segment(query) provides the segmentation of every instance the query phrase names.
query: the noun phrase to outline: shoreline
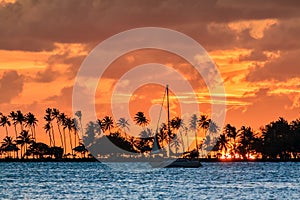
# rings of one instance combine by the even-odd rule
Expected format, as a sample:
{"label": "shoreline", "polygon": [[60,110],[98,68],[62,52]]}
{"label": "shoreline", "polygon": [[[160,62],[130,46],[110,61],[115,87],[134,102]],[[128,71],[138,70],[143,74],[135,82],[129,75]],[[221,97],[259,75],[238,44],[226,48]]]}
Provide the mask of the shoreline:
{"label": "shoreline", "polygon": [[[60,159],[46,158],[40,159],[32,158],[26,159],[6,158],[2,158],[4,159],[0,159],[0,163],[3,162],[113,162],[111,163],[118,162],[120,163],[125,162],[129,163],[132,162],[149,162],[153,161],[153,160],[145,158],[137,159],[100,159],[98,160],[94,158],[66,158]],[[238,159],[225,159],[209,158],[211,159],[205,158],[201,158],[198,160],[202,163],[207,163],[211,162],[218,163],[228,163],[249,162],[254,162],[252,163],[259,162],[300,162],[300,158],[294,159],[250,159],[246,160]]]}

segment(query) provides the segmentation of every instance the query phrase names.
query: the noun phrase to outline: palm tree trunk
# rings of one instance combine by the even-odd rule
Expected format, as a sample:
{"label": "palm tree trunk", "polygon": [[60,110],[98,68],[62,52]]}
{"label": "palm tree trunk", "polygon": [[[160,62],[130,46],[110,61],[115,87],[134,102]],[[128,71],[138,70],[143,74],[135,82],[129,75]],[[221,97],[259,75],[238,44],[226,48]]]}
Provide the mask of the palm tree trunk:
{"label": "palm tree trunk", "polygon": [[16,125],[14,125],[15,132],[16,140],[17,138],[17,130]]}
{"label": "palm tree trunk", "polygon": [[59,124],[58,123],[60,122],[57,121],[57,125],[60,137],[61,143],[61,147],[64,147],[63,137],[61,132]]}
{"label": "palm tree trunk", "polygon": [[74,141],[74,147],[76,147],[76,141],[77,143],[76,138],[76,134],[77,136],[76,132],[76,130],[74,134],[75,134],[74,138],[75,136]]}
{"label": "palm tree trunk", "polygon": [[196,147],[197,155],[199,152],[198,147],[198,143],[197,130],[195,130],[195,135]]}
{"label": "palm tree trunk", "polygon": [[73,154],[73,148],[72,141],[71,132],[69,130],[69,137],[71,150],[72,156]]}
{"label": "palm tree trunk", "polygon": [[[82,121],[83,120],[79,119],[80,123],[81,135],[81,139],[83,139],[83,130]],[[79,138],[79,133],[78,136]],[[80,142],[80,139],[79,140]]]}
{"label": "palm tree trunk", "polygon": [[33,130],[33,128],[34,127],[30,126],[30,131],[31,129],[32,136],[35,142],[36,142],[35,134]]}
{"label": "palm tree trunk", "polygon": [[186,130],[186,134],[187,148],[187,152],[189,152],[189,143],[188,132]]}
{"label": "palm tree trunk", "polygon": [[64,153],[62,154],[66,154],[66,138],[65,129],[63,129],[64,143],[64,152],[63,150]]}
{"label": "palm tree trunk", "polygon": [[50,131],[48,132],[49,138],[49,144],[51,148],[52,146],[52,139]]}
{"label": "palm tree trunk", "polygon": [[52,137],[53,141],[53,145],[56,146],[55,141],[55,135],[52,123],[51,122],[51,127],[52,135],[53,139]]}
{"label": "palm tree trunk", "polygon": [[21,159],[23,156],[23,150],[22,152],[23,147],[22,144],[20,149],[21,151]]}
{"label": "palm tree trunk", "polygon": [[8,129],[7,125],[5,125],[6,131],[6,137],[8,137]]}
{"label": "palm tree trunk", "polygon": [[182,133],[183,132],[179,131],[182,143],[182,153],[184,153],[185,149],[184,142],[183,138]]}

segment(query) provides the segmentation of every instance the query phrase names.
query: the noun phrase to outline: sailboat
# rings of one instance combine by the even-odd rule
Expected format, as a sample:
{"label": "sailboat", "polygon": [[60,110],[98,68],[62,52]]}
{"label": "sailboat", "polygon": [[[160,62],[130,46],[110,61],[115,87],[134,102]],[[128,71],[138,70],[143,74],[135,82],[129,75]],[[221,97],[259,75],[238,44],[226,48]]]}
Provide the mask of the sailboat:
{"label": "sailboat", "polygon": [[[198,168],[202,166],[198,158],[172,158],[163,156],[165,157],[156,159],[155,160],[150,162],[150,165],[154,168]],[[167,104],[167,123],[168,133],[171,133],[170,126],[170,118],[169,99],[169,89],[168,85],[166,85],[165,96],[166,94]],[[161,146],[160,148],[157,136],[157,130],[154,139],[154,144],[152,149],[152,153],[153,151],[155,156],[155,152],[163,152]]]}

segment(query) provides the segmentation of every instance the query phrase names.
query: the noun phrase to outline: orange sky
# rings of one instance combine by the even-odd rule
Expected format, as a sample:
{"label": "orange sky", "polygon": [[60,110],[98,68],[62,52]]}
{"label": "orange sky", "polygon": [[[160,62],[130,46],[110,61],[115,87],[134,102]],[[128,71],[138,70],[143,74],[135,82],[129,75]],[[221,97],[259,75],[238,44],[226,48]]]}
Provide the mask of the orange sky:
{"label": "orange sky", "polygon": [[[300,4],[296,1],[198,1],[144,1],[137,0],[129,1],[106,0],[98,1],[47,1],[23,0],[25,1],[0,1],[0,111],[6,115],[13,110],[19,109],[25,112],[31,111],[39,117],[40,128],[44,123],[42,117],[47,107],[57,107],[71,116],[72,90],[76,74],[83,60],[94,47],[105,39],[118,33],[129,29],[148,26],[169,28],[184,33],[197,41],[205,48],[220,71],[226,91],[227,105],[226,123],[230,123],[236,126],[249,125],[256,129],[265,124],[282,116],[290,120],[300,117],[300,38]],[[194,75],[191,69],[179,58],[161,52],[149,51],[128,53],[112,64],[119,67],[108,72],[96,96],[100,102],[96,106],[99,117],[110,111],[104,106],[112,87],[127,69],[141,64],[157,62],[170,67],[182,66],[181,73],[188,77]],[[209,94],[202,80],[199,76],[195,81],[202,87],[197,91],[199,96],[198,101],[204,112],[209,110]],[[151,107],[151,101],[142,103],[132,96],[131,108],[142,110]],[[140,89],[135,95],[145,96],[158,98],[156,94]]]}

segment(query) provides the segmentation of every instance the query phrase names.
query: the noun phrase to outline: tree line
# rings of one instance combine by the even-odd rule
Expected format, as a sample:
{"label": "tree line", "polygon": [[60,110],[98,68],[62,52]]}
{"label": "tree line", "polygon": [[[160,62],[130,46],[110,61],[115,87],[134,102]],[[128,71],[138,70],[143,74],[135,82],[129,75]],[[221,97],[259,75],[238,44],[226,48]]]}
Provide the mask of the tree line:
{"label": "tree line", "polygon": [[[19,110],[10,112],[7,116],[0,112],[0,124],[5,130],[5,136],[1,144],[0,150],[1,154],[4,154],[8,157],[21,158],[36,157],[40,158],[46,156],[59,158],[68,157],[75,157],[77,152],[85,156],[87,151],[79,138],[78,133],[79,129],[78,122],[81,118],[81,113],[79,110],[76,114],[77,119],[69,117],[64,113],[55,108],[47,108],[44,117],[45,123],[43,128],[49,139],[49,145],[36,140],[37,133],[36,132],[36,127],[39,121],[33,113],[29,112],[25,114]],[[15,134],[9,133],[9,126],[13,126]],[[55,132],[59,132],[59,140],[58,142]],[[70,146],[70,151],[67,152],[67,145]]]}
{"label": "tree line", "polygon": [[[173,118],[168,122],[159,124],[156,130],[152,130],[149,126],[149,121],[143,112],[137,112],[133,118],[134,123],[142,129],[137,137],[131,135],[129,119],[121,118],[115,121],[111,116],[104,116],[102,119],[83,125],[81,121],[82,115],[80,111],[76,112],[73,118],[55,108],[49,108],[45,110],[43,129],[46,131],[43,133],[37,133],[36,128],[39,122],[33,113],[29,112],[24,114],[19,110],[10,112],[7,116],[0,112],[0,124],[3,128],[5,136],[0,147],[0,152],[6,156],[11,157],[23,158],[34,157],[42,157],[46,156],[51,157],[61,158],[81,156],[85,157],[87,152],[86,145],[92,152],[94,147],[99,146],[103,147],[100,153],[106,156],[118,154],[119,152],[106,147],[107,143],[106,138],[118,147],[126,152],[131,152],[144,156],[150,156],[154,148],[163,150],[163,156],[186,157],[196,157],[207,158],[214,157],[223,158],[242,159],[246,160],[251,158],[274,159],[288,160],[291,159],[298,159],[300,154],[300,118],[289,122],[283,118],[280,118],[276,121],[271,122],[259,129],[255,131],[250,127],[243,126],[238,129],[235,126],[228,124],[221,128],[205,114],[199,115],[193,114],[188,120],[184,120],[178,116]],[[48,144],[36,141],[37,134],[46,134],[49,140]],[[14,134],[9,132],[9,126],[13,126]],[[79,133],[83,136],[79,138]]]}

